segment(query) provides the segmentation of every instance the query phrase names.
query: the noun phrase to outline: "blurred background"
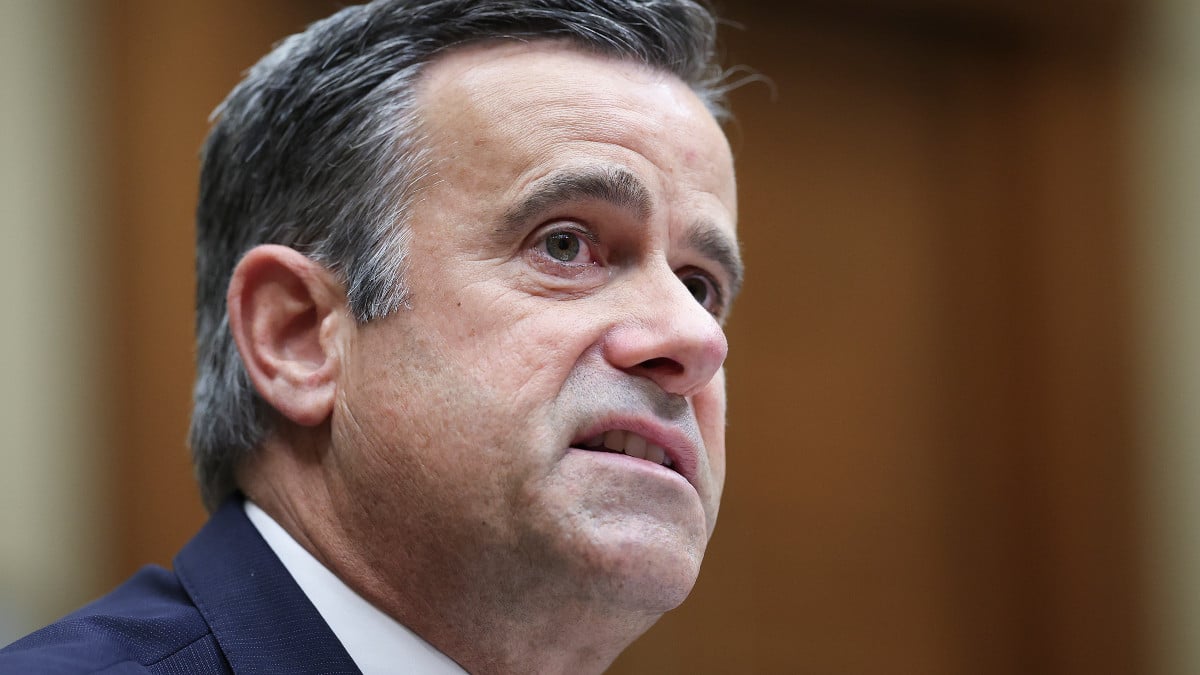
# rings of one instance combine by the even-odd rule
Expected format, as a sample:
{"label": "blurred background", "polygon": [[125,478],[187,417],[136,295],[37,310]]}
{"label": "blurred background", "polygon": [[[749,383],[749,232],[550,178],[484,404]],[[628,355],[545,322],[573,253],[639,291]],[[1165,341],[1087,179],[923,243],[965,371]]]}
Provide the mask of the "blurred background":
{"label": "blurred background", "polygon": [[[798,0],[724,2],[726,64],[744,64],[771,78],[736,91],[731,133],[738,164],[748,283],[731,325],[729,476],[720,524],[693,597],[631,648],[612,669],[618,673],[1012,674],[1199,673],[1200,669],[1200,353],[1200,1],[1182,0]],[[0,645],[103,593],[146,561],[166,564],[204,519],[185,448],[192,370],[192,242],[198,154],[211,109],[270,44],[339,6],[330,0],[0,0],[0,486]]]}

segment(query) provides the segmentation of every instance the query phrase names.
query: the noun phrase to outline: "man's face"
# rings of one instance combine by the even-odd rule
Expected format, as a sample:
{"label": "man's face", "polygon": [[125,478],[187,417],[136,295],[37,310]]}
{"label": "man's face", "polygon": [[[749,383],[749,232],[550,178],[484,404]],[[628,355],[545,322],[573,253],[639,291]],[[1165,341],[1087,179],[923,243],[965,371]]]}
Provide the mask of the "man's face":
{"label": "man's face", "polygon": [[425,73],[420,100],[435,172],[413,206],[407,275],[412,307],[358,328],[345,344],[338,402],[332,421],[333,459],[343,480],[345,518],[375,569],[442,574],[441,583],[464,589],[484,581],[514,593],[542,593],[547,599],[598,598],[659,613],[681,602],[692,586],[715,522],[725,473],[724,317],[737,284],[736,199],[731,154],[722,132],[696,96],[673,76],[549,43],[507,44],[463,48],[444,56]]}

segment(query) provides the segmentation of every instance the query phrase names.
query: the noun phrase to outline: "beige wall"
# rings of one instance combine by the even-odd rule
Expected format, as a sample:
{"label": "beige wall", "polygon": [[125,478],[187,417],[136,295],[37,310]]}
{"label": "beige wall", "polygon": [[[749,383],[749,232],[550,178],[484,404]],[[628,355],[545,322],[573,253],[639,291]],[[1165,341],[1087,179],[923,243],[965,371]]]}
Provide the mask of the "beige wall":
{"label": "beige wall", "polygon": [[1149,571],[1152,582],[1153,612],[1150,628],[1160,675],[1185,675],[1200,672],[1200,512],[1200,4],[1192,0],[1158,0],[1147,26],[1134,79],[1139,101],[1137,139],[1140,167],[1142,236],[1139,265],[1144,313],[1143,430],[1147,455],[1146,490],[1150,520]]}
{"label": "beige wall", "polygon": [[0,579],[0,645],[72,608],[91,593],[109,557],[97,532],[103,527],[99,513],[104,426],[97,393],[100,389],[98,361],[104,329],[98,307],[102,301],[93,173],[95,139],[89,131],[90,97],[97,83],[88,74],[88,2],[67,0],[0,0],[0,295]]}

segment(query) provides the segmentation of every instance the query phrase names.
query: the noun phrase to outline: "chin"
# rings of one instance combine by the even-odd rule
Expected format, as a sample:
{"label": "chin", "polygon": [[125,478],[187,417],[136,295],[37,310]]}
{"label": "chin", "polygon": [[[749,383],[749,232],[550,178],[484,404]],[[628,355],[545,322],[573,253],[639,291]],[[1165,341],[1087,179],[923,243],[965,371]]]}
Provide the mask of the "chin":
{"label": "chin", "polygon": [[605,531],[591,541],[591,551],[583,552],[579,558],[585,569],[580,571],[589,579],[593,596],[628,610],[659,614],[677,608],[689,595],[697,580],[707,538],[701,536],[698,541],[677,530],[665,532],[661,527],[657,530],[617,533]]}
{"label": "chin", "polygon": [[709,522],[701,501],[691,486],[656,476],[632,473],[613,476],[611,471],[562,475],[562,483],[540,484],[541,490],[528,492],[536,514],[520,519],[527,525],[522,542],[526,560],[538,570],[529,570],[543,582],[561,584],[553,595],[596,603],[618,613],[623,611],[657,615],[676,607],[684,601],[695,585],[708,541]]}

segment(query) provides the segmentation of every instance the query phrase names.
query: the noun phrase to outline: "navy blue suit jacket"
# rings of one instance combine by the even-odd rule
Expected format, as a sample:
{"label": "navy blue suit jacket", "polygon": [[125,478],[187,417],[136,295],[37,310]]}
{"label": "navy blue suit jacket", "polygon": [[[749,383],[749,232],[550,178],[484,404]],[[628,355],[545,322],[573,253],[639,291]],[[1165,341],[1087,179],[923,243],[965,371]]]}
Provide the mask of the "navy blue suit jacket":
{"label": "navy blue suit jacket", "polygon": [[148,565],[110,594],[1,650],[0,674],[149,673],[161,674],[258,673],[285,674],[314,673],[360,673],[346,651],[243,512],[241,498],[227,501],[175,558],[173,571]]}

